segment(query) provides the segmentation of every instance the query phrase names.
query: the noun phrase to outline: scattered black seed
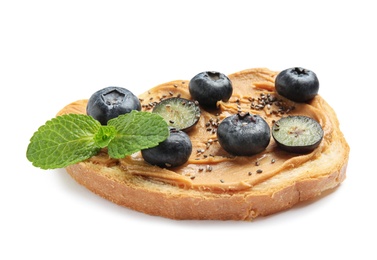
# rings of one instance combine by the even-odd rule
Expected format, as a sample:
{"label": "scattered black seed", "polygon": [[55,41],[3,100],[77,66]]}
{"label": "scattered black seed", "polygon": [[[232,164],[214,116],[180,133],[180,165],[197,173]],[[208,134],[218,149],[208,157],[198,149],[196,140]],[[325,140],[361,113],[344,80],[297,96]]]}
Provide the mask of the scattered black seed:
{"label": "scattered black seed", "polygon": [[223,183],[224,183],[224,180],[220,179],[220,182]]}
{"label": "scattered black seed", "polygon": [[263,172],[261,169],[259,169],[255,172],[259,174]]}

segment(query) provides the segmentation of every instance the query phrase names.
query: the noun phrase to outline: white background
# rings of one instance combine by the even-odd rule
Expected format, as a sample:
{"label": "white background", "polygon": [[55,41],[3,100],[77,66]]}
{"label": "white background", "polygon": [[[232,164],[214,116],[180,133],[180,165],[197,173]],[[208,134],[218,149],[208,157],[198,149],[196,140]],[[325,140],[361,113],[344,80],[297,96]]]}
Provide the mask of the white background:
{"label": "white background", "polygon": [[[377,231],[376,196],[375,117],[376,59],[376,14],[371,1],[203,1],[112,1],[0,1],[0,10],[1,162],[0,187],[0,259],[153,259],[295,259],[377,259],[376,236]],[[78,99],[87,98],[96,90],[112,85],[125,87],[138,94],[158,84],[177,79],[189,79],[203,70],[216,70],[228,74],[248,68],[259,67],[281,70],[293,66],[300,66],[313,70],[320,79],[320,93],[337,112],[345,136],[351,147],[350,161],[345,182],[338,189],[319,200],[303,204],[290,210],[251,222],[175,221],[142,214],[113,204],[93,194],[79,185],[62,169],[46,171],[33,167],[25,155],[29,139],[35,131],[65,105]]]}

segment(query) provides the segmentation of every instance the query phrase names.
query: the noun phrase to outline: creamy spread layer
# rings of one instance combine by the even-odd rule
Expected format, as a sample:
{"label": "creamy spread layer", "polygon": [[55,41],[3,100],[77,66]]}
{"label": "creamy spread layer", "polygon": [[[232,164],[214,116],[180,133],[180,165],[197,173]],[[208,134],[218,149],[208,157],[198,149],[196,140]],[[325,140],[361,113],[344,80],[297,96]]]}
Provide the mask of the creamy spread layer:
{"label": "creamy spread layer", "polygon": [[[228,75],[233,85],[233,94],[228,102],[219,101],[217,110],[208,111],[202,108],[199,122],[188,132],[193,146],[192,153],[187,163],[179,167],[171,168],[161,168],[157,166],[153,166],[144,161],[140,152],[119,160],[109,158],[105,150],[90,159],[93,163],[98,163],[109,166],[117,165],[123,169],[125,174],[141,175],[146,178],[150,178],[184,188],[220,192],[239,191],[247,189],[274,176],[284,170],[296,167],[319,156],[326,148],[333,129],[331,122],[328,118],[325,111],[320,110],[323,99],[318,95],[308,103],[296,103],[279,96],[275,91],[274,84],[277,73],[266,69],[251,69]],[[218,124],[226,117],[239,112],[248,112],[262,116],[270,126],[282,116],[293,115],[305,115],[316,119],[324,129],[324,137],[319,147],[309,154],[296,154],[283,151],[278,148],[272,137],[266,150],[253,156],[234,156],[223,150],[217,139],[216,132]],[[154,105],[163,99],[171,97],[179,97],[191,99],[188,88],[189,80],[177,80],[157,86],[139,96],[143,110],[152,111]],[[59,113],[85,113],[86,99],[72,103],[65,108]]]}

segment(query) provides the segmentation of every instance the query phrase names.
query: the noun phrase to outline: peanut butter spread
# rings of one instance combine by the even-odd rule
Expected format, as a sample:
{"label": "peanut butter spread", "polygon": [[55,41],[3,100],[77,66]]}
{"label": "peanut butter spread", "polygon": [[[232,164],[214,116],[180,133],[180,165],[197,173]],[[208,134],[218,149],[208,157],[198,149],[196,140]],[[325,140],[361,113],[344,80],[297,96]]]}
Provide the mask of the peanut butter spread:
{"label": "peanut butter spread", "polygon": [[[314,159],[326,150],[333,130],[333,126],[325,111],[321,110],[321,103],[325,101],[318,95],[308,103],[297,103],[287,100],[276,93],[274,84],[277,73],[266,69],[251,69],[228,75],[233,85],[233,94],[228,102],[219,101],[217,110],[209,111],[202,108],[199,122],[188,132],[193,146],[192,153],[187,163],[182,166],[174,168],[161,168],[157,166],[153,166],[144,161],[140,152],[119,160],[109,158],[105,150],[96,156],[88,159],[94,163],[102,164],[110,167],[117,165],[123,169],[125,174],[132,174],[137,175],[189,189],[205,190],[215,192],[222,192],[239,191],[248,189],[278,174],[283,170],[293,168],[303,164],[308,161]],[[272,137],[269,145],[264,151],[253,156],[234,156],[223,150],[217,139],[216,132],[218,125],[225,117],[240,112],[248,112],[262,116],[270,126],[282,116],[291,115],[305,115],[316,119],[324,129],[324,137],[319,147],[309,154],[296,154],[283,151],[278,148]],[[189,81],[183,80],[177,80],[157,86],[139,96],[143,110],[151,111],[156,103],[166,98],[179,96],[183,98],[191,99],[188,88]],[[86,100],[80,100],[65,107],[59,114],[70,113],[85,113]]]}

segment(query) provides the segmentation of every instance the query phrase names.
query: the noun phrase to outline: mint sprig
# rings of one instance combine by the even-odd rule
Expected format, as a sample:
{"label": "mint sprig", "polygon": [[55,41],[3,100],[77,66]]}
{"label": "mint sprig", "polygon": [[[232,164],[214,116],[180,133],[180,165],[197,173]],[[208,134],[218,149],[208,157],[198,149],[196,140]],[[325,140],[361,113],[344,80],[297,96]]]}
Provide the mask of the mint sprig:
{"label": "mint sprig", "polygon": [[26,157],[35,166],[44,169],[51,169],[62,168],[85,160],[97,154],[101,148],[107,147],[109,156],[113,158],[122,158],[138,151],[156,146],[163,141],[169,136],[169,132],[168,125],[162,117],[154,113],[139,111],[136,110],[129,113],[110,120],[106,126],[101,125],[98,121],[87,115],[79,114],[70,114],[59,116],[48,121],[36,131],[30,140],[27,150]]}

